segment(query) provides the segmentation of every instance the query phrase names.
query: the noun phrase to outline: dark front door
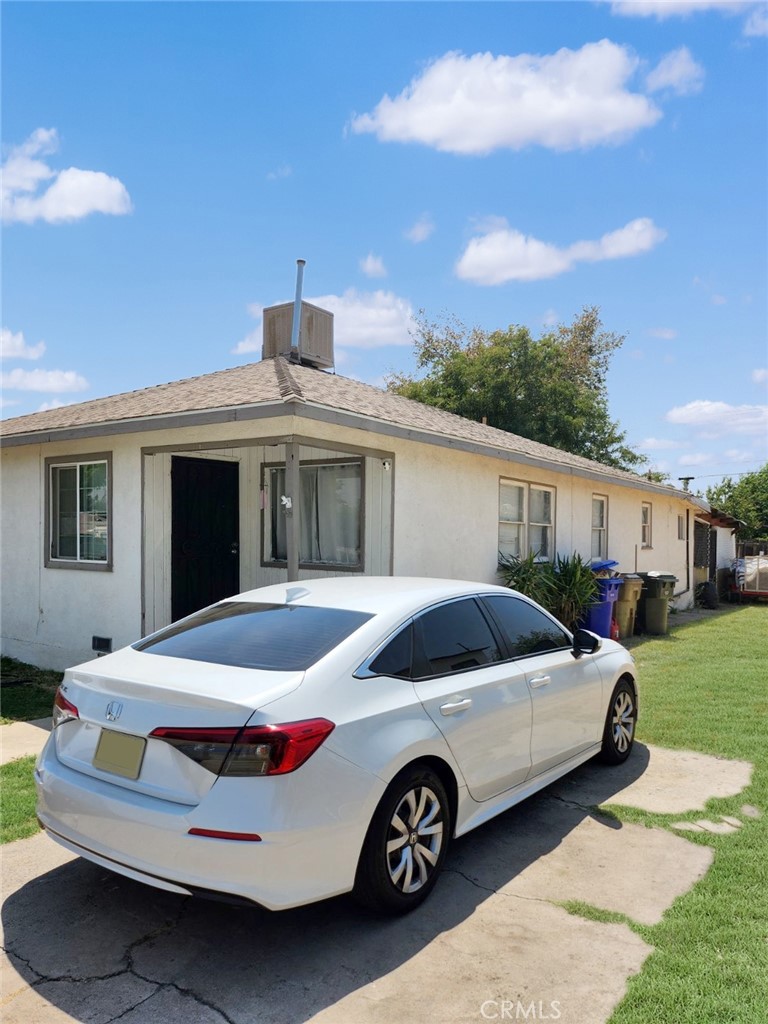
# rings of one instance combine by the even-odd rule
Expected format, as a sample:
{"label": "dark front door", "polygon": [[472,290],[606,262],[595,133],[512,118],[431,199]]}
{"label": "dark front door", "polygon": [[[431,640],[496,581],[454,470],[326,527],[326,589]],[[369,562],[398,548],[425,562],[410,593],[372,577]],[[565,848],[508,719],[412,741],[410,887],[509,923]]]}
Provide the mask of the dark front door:
{"label": "dark front door", "polygon": [[172,461],[172,570],[171,583],[172,617],[174,621],[223,598],[239,592],[239,468],[238,463],[173,456]]}

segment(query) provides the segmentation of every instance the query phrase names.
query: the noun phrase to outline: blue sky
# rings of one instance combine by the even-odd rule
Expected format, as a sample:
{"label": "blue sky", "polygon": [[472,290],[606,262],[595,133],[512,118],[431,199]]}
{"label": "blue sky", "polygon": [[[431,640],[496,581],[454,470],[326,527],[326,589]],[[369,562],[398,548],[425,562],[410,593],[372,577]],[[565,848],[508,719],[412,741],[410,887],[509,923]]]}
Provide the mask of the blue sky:
{"label": "blue sky", "polygon": [[433,320],[445,312],[488,330],[523,323],[536,335],[596,304],[607,329],[627,336],[610,370],[610,406],[633,444],[671,477],[694,476],[694,489],[762,465],[768,457],[767,240],[767,4],[713,0],[622,3],[573,1],[561,3],[3,3],[3,416],[12,416],[212,371],[261,358],[261,307],[293,298],[296,257],[307,259],[304,296],[335,311],[337,372],[379,385],[390,370],[413,370],[411,317],[422,307]]}

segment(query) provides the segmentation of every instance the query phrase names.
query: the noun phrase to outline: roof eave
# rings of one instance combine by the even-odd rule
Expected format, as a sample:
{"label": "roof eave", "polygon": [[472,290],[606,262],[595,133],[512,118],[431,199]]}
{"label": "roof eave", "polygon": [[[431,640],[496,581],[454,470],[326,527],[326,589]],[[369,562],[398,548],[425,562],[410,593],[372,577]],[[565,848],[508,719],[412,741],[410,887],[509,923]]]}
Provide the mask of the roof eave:
{"label": "roof eave", "polygon": [[608,466],[602,471],[558,461],[556,457],[538,456],[512,449],[502,448],[489,442],[471,440],[418,427],[404,426],[371,416],[333,408],[292,395],[281,399],[249,405],[179,412],[50,429],[0,437],[0,447],[13,447],[162,430],[273,418],[282,415],[298,415],[314,421],[323,422],[417,442],[435,445],[457,451],[488,456],[507,461],[623,487],[627,487],[684,499],[695,504],[693,495],[675,488],[638,477],[625,477],[614,474]]}

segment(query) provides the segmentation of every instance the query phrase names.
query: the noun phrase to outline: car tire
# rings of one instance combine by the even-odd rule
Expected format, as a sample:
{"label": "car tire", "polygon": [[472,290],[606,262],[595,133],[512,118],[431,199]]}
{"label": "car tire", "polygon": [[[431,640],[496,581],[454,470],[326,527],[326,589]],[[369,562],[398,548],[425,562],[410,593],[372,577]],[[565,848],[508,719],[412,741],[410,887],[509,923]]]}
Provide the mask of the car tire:
{"label": "car tire", "polygon": [[637,720],[637,702],[635,690],[630,681],[623,679],[618,682],[613,692],[606,717],[600,755],[603,762],[613,765],[621,764],[629,757],[634,743]]}
{"label": "car tire", "polygon": [[360,904],[379,913],[401,914],[411,912],[424,901],[435,885],[445,859],[452,828],[451,806],[444,786],[437,774],[424,765],[413,765],[401,771],[389,786],[370,823],[359,861],[353,894]]}

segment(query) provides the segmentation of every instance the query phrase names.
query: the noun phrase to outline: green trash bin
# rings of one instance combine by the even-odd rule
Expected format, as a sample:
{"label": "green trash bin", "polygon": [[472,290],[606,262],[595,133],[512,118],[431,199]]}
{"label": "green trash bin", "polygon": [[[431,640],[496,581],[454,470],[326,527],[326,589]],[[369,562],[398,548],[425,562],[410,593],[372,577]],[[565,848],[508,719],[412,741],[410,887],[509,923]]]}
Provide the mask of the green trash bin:
{"label": "green trash bin", "polygon": [[643,589],[641,598],[638,608],[638,620],[641,631],[654,635],[665,635],[668,631],[668,621],[669,601],[674,595],[674,588],[678,580],[672,573],[656,572],[638,573],[643,582]]}

